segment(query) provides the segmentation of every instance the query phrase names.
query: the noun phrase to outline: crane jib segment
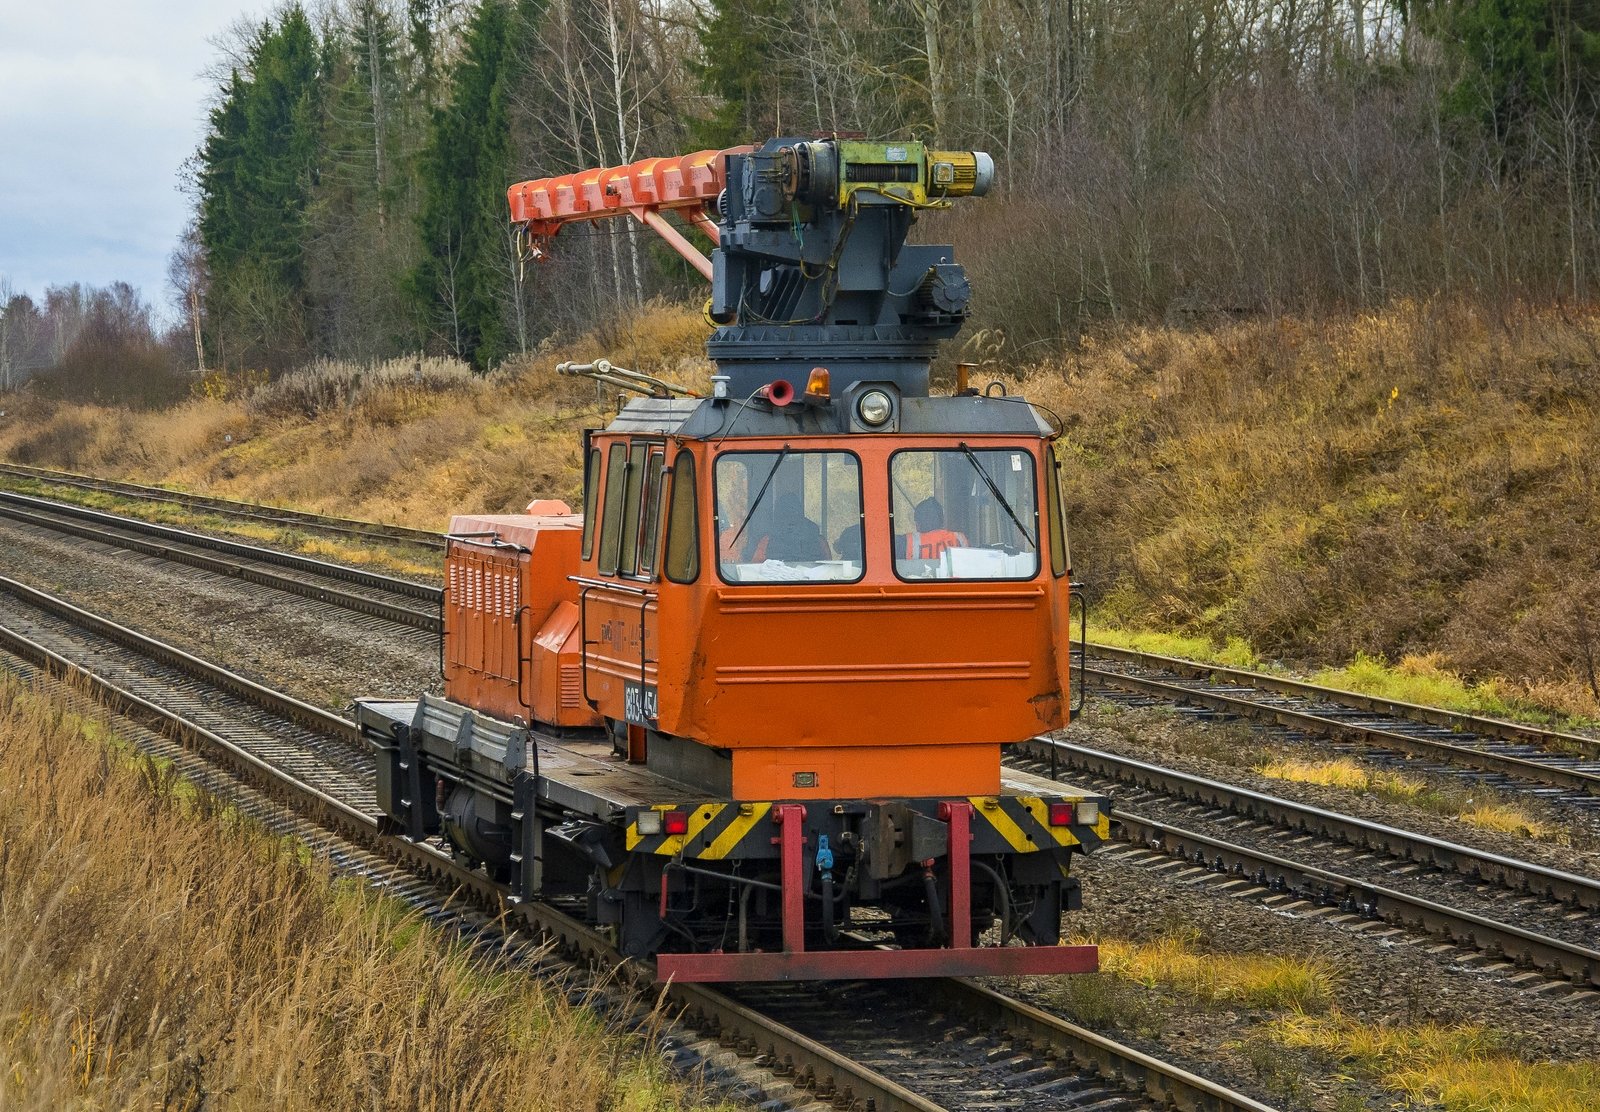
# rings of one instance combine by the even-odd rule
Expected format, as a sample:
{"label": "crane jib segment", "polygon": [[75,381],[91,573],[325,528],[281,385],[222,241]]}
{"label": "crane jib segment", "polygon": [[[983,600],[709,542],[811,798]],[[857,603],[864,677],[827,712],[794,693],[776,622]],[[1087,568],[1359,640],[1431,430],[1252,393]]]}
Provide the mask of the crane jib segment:
{"label": "crane jib segment", "polygon": [[535,255],[543,254],[543,244],[566,224],[630,215],[650,226],[710,279],[710,261],[659,214],[673,209],[717,242],[717,225],[705,211],[725,186],[726,156],[751,152],[752,146],[742,146],[721,150],[706,150],[674,158],[649,158],[626,165],[582,171],[518,183],[507,189],[512,222],[521,227]]}

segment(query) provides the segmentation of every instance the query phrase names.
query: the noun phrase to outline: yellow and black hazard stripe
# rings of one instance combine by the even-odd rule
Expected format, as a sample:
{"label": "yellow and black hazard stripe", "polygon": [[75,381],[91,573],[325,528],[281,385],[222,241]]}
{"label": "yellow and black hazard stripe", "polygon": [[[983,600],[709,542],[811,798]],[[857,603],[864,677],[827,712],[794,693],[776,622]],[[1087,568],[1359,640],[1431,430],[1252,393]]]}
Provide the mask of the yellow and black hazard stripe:
{"label": "yellow and black hazard stripe", "polygon": [[739,845],[770,813],[772,804],[768,802],[752,803],[703,803],[695,805],[658,805],[653,809],[659,812],[678,810],[687,812],[687,831],[683,834],[640,834],[637,821],[630,823],[626,833],[626,850],[665,856],[683,856],[696,859],[713,860],[734,856]]}
{"label": "yellow and black hazard stripe", "polygon": [[1049,803],[1038,796],[969,796],[973,809],[973,852],[1026,853],[1079,845],[1081,841],[1080,833],[1091,831],[1103,839],[1109,836],[1109,822],[1103,807],[1096,823],[1086,827],[1077,825],[1052,826],[1049,821]]}

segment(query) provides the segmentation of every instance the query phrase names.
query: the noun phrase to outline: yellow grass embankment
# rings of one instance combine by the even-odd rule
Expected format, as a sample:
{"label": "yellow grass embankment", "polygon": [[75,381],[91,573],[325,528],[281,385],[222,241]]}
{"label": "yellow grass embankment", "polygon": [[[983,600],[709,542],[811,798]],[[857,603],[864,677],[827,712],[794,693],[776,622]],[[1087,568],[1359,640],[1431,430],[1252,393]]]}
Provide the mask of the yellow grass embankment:
{"label": "yellow grass embankment", "polygon": [[604,424],[616,407],[615,392],[601,392],[592,382],[556,377],[556,362],[600,358],[704,389],[709,371],[702,347],[708,330],[696,310],[654,304],[608,332],[545,348],[490,375],[475,375],[465,364],[443,359],[399,359],[374,368],[324,363],[264,385],[254,375],[209,375],[195,388],[200,397],[168,410],[142,412],[17,397],[0,423],[0,458],[144,482],[172,484],[213,495],[282,504],[324,513],[442,529],[452,513],[517,511],[534,497],[568,498],[576,504],[581,485],[579,429]]}
{"label": "yellow grass embankment", "polygon": [[118,743],[105,719],[77,717],[60,696],[46,696],[0,671],[0,1061],[0,1107],[26,1109],[354,1109],[674,1109],[700,1106],[698,1096],[670,1078],[644,1038],[616,1034],[564,995],[452,940],[416,913],[332,873],[297,844],[267,834]]}
{"label": "yellow grass embankment", "polygon": [[1593,718],[1600,706],[1600,310],[1524,309],[1495,317],[1462,305],[1401,303],[1382,311],[1311,323],[1289,318],[1230,323],[1203,332],[1133,327],[1096,340],[1026,376],[1029,395],[1057,410],[1067,427],[1066,455],[1076,571],[1097,588],[1099,616],[1111,622],[1242,641],[1263,658],[1341,664],[1363,653],[1395,662],[1412,655],[1472,677],[1506,677],[1508,691]]}

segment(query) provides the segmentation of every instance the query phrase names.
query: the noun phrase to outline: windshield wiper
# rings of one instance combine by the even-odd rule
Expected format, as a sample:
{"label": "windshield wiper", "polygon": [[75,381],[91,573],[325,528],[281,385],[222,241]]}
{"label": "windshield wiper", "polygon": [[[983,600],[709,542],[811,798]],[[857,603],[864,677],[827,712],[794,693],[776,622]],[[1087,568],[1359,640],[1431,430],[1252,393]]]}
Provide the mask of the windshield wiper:
{"label": "windshield wiper", "polygon": [[730,548],[737,545],[771,483],[777,471],[790,451],[790,446],[786,444],[781,450],[776,460],[764,479],[755,497],[752,501],[734,537],[730,543]]}
{"label": "windshield wiper", "polygon": [[992,495],[999,502],[1032,550],[1037,550],[1037,542],[1022,523],[988,472],[983,466],[976,455],[964,441],[959,446],[971,464],[984,481]]}

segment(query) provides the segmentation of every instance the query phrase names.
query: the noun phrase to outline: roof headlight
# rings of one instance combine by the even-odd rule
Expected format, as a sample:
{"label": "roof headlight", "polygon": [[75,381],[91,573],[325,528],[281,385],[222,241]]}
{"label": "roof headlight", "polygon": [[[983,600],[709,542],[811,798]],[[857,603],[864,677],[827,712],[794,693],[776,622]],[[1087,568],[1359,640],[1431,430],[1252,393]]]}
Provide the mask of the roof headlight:
{"label": "roof headlight", "polygon": [[869,390],[861,395],[857,402],[857,415],[863,424],[873,427],[881,426],[888,421],[893,411],[893,403],[888,394],[881,390]]}

